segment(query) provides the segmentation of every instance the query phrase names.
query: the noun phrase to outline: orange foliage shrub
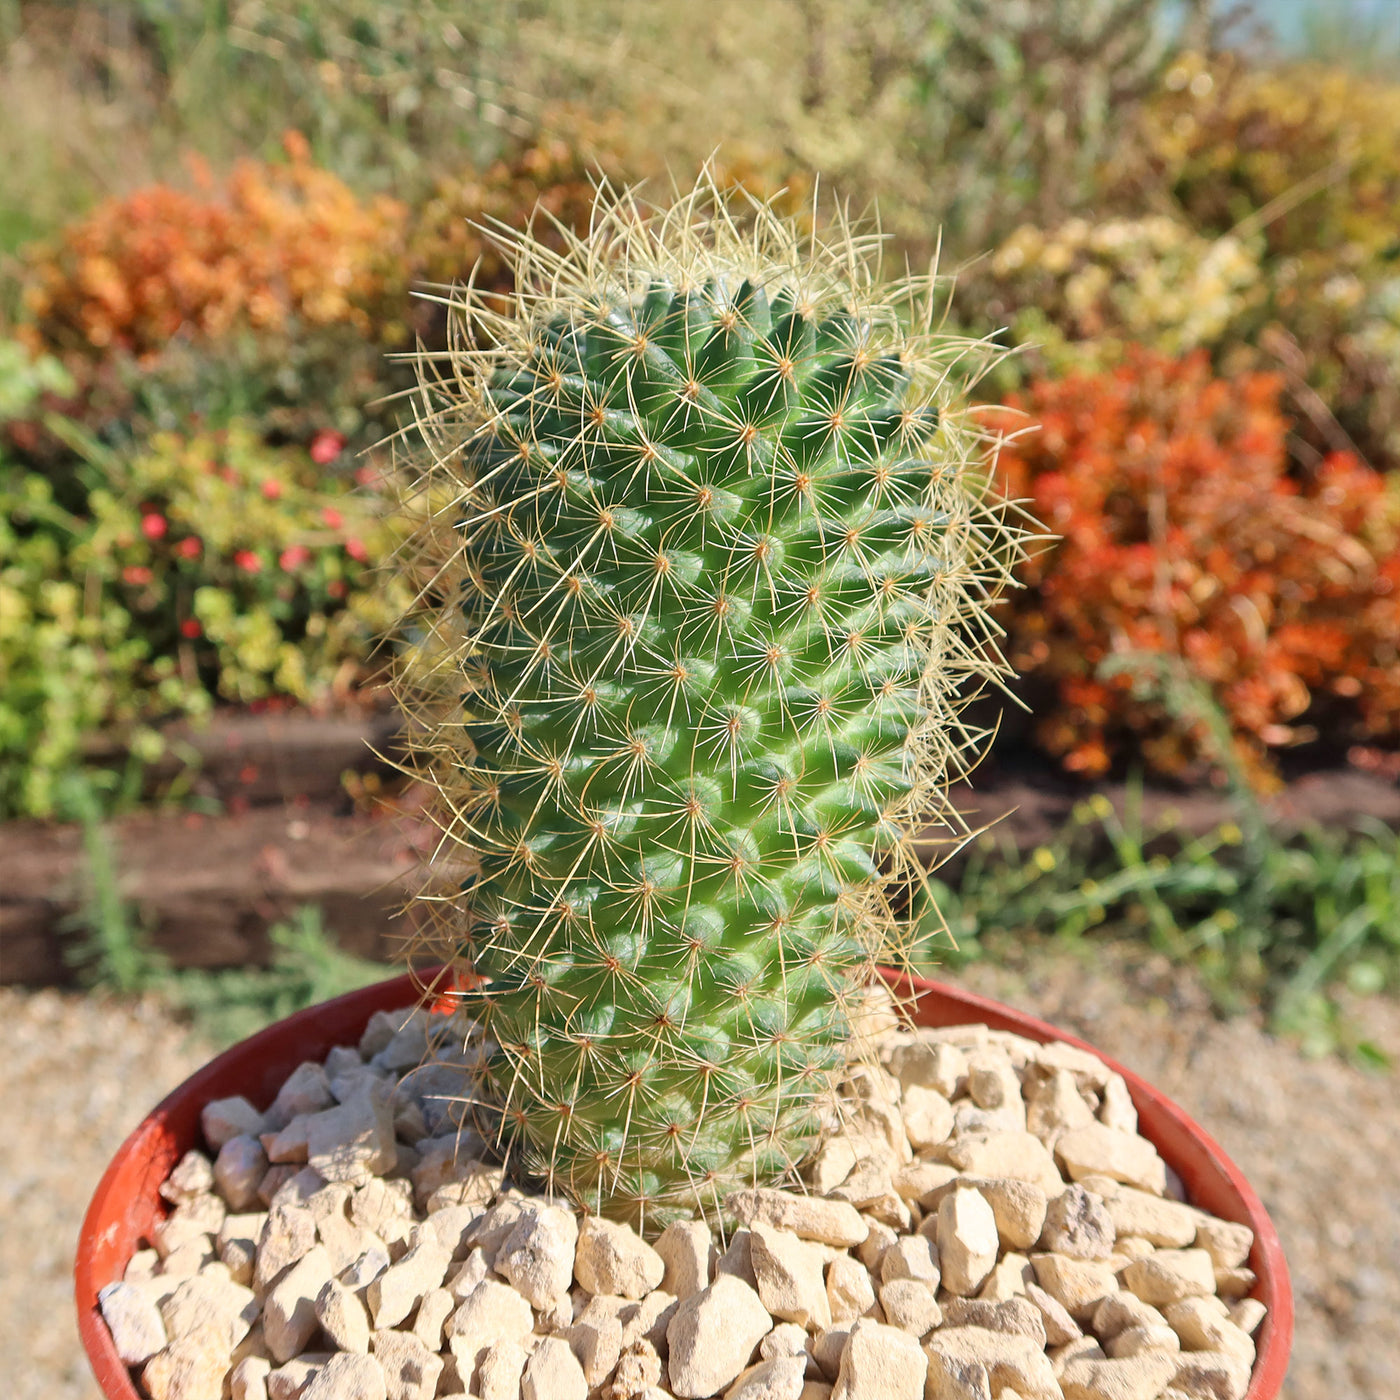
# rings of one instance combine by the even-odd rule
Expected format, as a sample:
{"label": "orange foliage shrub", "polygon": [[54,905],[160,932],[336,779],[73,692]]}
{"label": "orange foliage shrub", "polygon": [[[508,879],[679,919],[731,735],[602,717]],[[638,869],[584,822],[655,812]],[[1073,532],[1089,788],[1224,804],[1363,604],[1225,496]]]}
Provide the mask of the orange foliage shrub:
{"label": "orange foliage shrub", "polygon": [[[1264,373],[1214,379],[1204,352],[1177,360],[1138,350],[1116,372],[1040,382],[1008,402],[1041,426],[1004,447],[997,465],[1002,487],[1061,538],[1021,571],[1029,588],[1011,603],[1010,638],[1014,664],[1053,683],[1059,703],[1040,724],[1040,739],[1073,770],[1099,775],[1109,767],[1118,742],[1131,735],[1158,771],[1181,772],[1201,756],[1201,735],[1186,731],[1158,701],[1135,695],[1131,656],[1149,652],[1179,658],[1215,694],[1257,775],[1268,773],[1264,750],[1305,737],[1296,724],[1304,716],[1337,719],[1337,696],[1372,735],[1400,729],[1400,551],[1395,492],[1383,476],[1346,454],[1327,458],[1305,484],[1290,479],[1278,378]],[[1130,662],[1124,674],[1104,676],[1099,664],[1117,655]]]}
{"label": "orange foliage shrub", "polygon": [[306,139],[292,132],[284,140],[288,164],[239,161],[222,189],[194,162],[199,194],[158,185],[106,203],[66,231],[55,247],[36,250],[30,259],[27,304],[34,321],[32,335],[49,350],[124,351],[143,358],[155,354],[176,335],[189,332],[216,337],[238,327],[270,332],[284,329],[291,320],[310,327],[346,325],[382,341],[393,336],[375,313],[395,290],[402,296],[407,208],[383,196],[363,203],[338,177],[312,164]]}

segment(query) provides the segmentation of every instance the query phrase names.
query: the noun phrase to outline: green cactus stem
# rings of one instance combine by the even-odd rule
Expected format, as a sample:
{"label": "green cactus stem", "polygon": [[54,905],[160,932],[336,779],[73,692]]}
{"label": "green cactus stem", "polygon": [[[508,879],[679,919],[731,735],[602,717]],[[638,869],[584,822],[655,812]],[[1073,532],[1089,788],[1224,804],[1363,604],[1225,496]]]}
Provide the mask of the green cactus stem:
{"label": "green cactus stem", "polygon": [[[1022,533],[985,493],[986,440],[957,410],[975,345],[936,330],[932,277],[878,288],[878,239],[838,226],[834,238],[806,237],[764,205],[741,212],[706,178],[664,213],[601,191],[591,232],[558,254],[523,234],[507,238],[520,290],[504,308],[469,290],[453,298],[461,337],[446,361],[423,359],[422,420],[429,449],[418,476],[414,566],[422,588],[398,695],[418,721],[412,756],[443,838],[420,898],[427,945],[485,982],[471,999],[494,1047],[489,1072],[494,1129],[528,1173],[590,1209],[657,1229],[677,1213],[713,1213],[728,1189],[781,1177],[814,1145],[822,1100],[844,1060],[850,1011],[878,961],[899,953],[891,891],[910,878],[909,833],[947,814],[946,785],[964,770],[980,738],[959,720],[967,696],[1004,672],[989,609],[1019,552]],[[479,873],[447,889],[437,872],[462,847],[479,860]]]}

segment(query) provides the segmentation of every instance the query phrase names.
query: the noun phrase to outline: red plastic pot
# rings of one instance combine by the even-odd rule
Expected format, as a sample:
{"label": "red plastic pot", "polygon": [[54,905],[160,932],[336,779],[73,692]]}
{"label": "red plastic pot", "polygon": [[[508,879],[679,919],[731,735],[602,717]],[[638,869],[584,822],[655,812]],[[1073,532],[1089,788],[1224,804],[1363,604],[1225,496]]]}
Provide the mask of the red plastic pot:
{"label": "red plastic pot", "polygon": [[[355,1044],[374,1011],[404,1009],[418,1003],[422,980],[409,974],[308,1009],[270,1027],[220,1055],[169,1095],[132,1133],[108,1167],[91,1202],[79,1237],[75,1272],[80,1334],[99,1385],[108,1400],[140,1400],[126,1367],[119,1359],[97,1305],[98,1290],[121,1277],[129,1259],[166,1209],[157,1189],[184,1152],[200,1143],[199,1113],[210,1100],[242,1093],[260,1108],[270,1103],[284,1079],[301,1061],[322,1058],[333,1046]],[[1249,1266],[1259,1276],[1255,1294],[1269,1310],[1256,1338],[1258,1356],[1246,1400],[1272,1400],[1280,1393],[1294,1329],[1292,1293],[1280,1241],[1260,1201],[1222,1149],[1174,1103],[1122,1066],[1104,1057],[1107,1064],[1124,1076],[1139,1116],[1140,1129],[1181,1177],[1194,1204],[1220,1217],[1250,1225],[1255,1235]],[[1090,1051],[1094,1048],[1048,1024],[987,999],[938,982],[889,976],[892,987],[916,998],[915,1021],[930,1026],[980,1022],[1039,1041],[1062,1040]]]}

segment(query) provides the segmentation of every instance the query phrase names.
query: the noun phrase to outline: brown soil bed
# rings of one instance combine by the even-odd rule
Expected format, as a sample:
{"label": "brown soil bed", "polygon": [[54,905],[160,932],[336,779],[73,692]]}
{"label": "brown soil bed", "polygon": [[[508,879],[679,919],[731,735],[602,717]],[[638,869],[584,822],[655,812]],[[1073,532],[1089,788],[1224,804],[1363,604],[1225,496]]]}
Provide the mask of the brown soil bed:
{"label": "brown soil bed", "polygon": [[[194,790],[218,815],[154,806],[111,824],[121,894],[135,905],[155,944],[177,967],[219,967],[261,962],[268,955],[267,928],[303,904],[318,905],[341,944],[364,955],[393,958],[407,928],[395,915],[411,887],[416,848],[432,840],[431,832],[389,810],[351,802],[349,789],[392,791],[392,770],[372,752],[393,752],[393,716],[372,713],[326,718],[296,713],[287,715],[229,715],[190,738],[203,756]],[[13,822],[0,828],[0,983],[61,984],[72,980],[64,929],[86,897],[82,833],[75,827]],[[1088,791],[1101,791],[1122,810],[1127,796],[1121,783],[1088,790],[1048,768],[1028,769],[1001,760],[976,774],[978,786],[957,788],[953,798],[971,830],[993,825],[1023,852],[1054,839]],[[1268,806],[1284,828],[1311,822],[1340,825],[1367,815],[1400,827],[1400,783],[1343,767],[1296,778]],[[1200,834],[1233,815],[1230,800],[1220,793],[1151,788],[1144,794],[1143,816],[1149,826],[1170,809],[1183,829]],[[947,853],[948,842],[927,842],[930,861]],[[412,813],[412,794],[400,786],[396,801]]]}

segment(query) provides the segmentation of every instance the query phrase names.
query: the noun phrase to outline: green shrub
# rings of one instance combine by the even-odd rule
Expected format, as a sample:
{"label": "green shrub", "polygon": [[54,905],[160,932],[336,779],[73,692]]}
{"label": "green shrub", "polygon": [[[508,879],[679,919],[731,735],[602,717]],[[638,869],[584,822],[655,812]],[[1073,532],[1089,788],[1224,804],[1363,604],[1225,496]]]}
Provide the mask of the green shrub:
{"label": "green shrub", "polygon": [[[75,424],[49,414],[48,427],[84,454],[62,483],[76,500],[61,499],[50,476],[0,456],[0,816],[51,816],[61,808],[62,777],[76,769],[98,731],[124,744],[138,761],[155,757],[164,746],[155,725],[168,717],[206,715],[217,699],[242,703],[278,694],[311,703],[339,694],[370,673],[373,644],[403,607],[405,583],[369,583],[373,570],[393,549],[396,535],[384,512],[388,486],[368,466],[353,474],[335,470],[344,439],[324,430],[310,448],[269,448],[246,423],[199,434],[160,433],[126,453],[103,448]],[[0,342],[0,403],[12,434],[26,427],[41,392],[67,393],[72,385],[54,361],[32,361],[18,345]]]}
{"label": "green shrub", "polygon": [[102,453],[88,499],[92,525],[73,552],[72,567],[96,578],[126,607],[132,626],[151,646],[150,674],[165,708],[190,710],[192,693],[209,692],[240,703],[279,694],[311,702],[362,676],[371,645],[395,614],[403,593],[393,582],[369,588],[370,571],[392,551],[394,536],[378,498],[324,469],[343,444],[331,433],[312,447],[322,462],[300,448],[268,448],[245,426],[237,424],[224,431],[186,435],[159,433],[129,459]]}
{"label": "green shrub", "polygon": [[73,568],[73,551],[88,525],[56,502],[50,482],[18,465],[3,449],[5,428],[31,411],[41,392],[67,393],[72,383],[54,360],[33,360],[17,343],[0,340],[0,817],[22,814],[48,815],[56,808],[61,777],[78,761],[84,739],[109,718],[133,715],[136,679],[146,654],[145,641],[130,634],[129,617],[117,599]]}
{"label": "green shrub", "polygon": [[148,653],[146,640],[130,631],[131,617],[105,588],[73,570],[73,550],[88,526],[54,503],[50,484],[41,477],[0,463],[0,817],[53,814],[59,795],[59,779],[79,761],[85,739],[103,726],[133,720],[143,709],[138,682]]}

